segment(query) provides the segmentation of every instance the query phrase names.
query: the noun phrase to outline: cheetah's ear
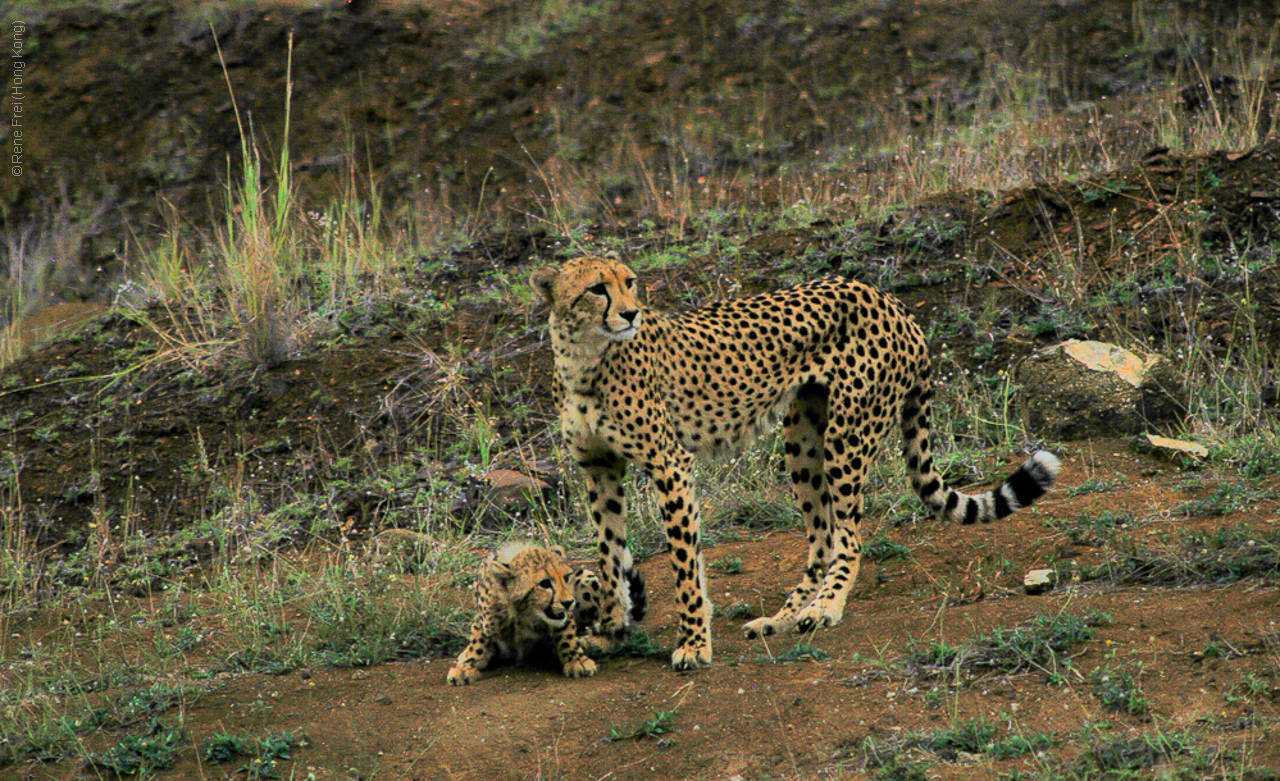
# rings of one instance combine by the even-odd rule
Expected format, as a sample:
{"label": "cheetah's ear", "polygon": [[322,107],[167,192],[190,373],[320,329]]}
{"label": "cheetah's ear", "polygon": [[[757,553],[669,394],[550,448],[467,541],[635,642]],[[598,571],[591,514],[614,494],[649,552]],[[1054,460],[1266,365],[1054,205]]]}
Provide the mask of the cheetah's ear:
{"label": "cheetah's ear", "polygon": [[563,547],[558,545],[548,547],[549,551],[556,557],[562,560],[567,560],[567,553]]}
{"label": "cheetah's ear", "polygon": [[533,272],[530,277],[530,283],[542,299],[546,304],[552,304],[554,301],[554,286],[559,272],[553,268],[542,268]]}
{"label": "cheetah's ear", "polygon": [[498,586],[505,590],[515,578],[515,573],[508,563],[494,560],[490,566],[489,573]]}

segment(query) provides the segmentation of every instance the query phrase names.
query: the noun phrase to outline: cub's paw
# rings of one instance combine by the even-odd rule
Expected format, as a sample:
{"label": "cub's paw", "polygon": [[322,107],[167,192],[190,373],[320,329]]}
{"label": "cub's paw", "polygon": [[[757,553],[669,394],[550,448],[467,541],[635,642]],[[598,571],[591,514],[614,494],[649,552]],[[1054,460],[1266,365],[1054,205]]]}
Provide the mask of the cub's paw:
{"label": "cub's paw", "polygon": [[469,666],[455,666],[450,669],[447,676],[448,684],[457,686],[468,685],[478,680],[481,676],[481,672],[477,668]]}
{"label": "cub's paw", "polygon": [[595,675],[597,671],[597,667],[594,661],[588,658],[584,658],[566,663],[563,668],[563,672],[566,677],[575,678],[590,677]]}
{"label": "cub's paw", "polygon": [[712,653],[709,645],[690,645],[680,646],[673,654],[671,663],[674,670],[679,671],[687,671],[711,665]]}
{"label": "cub's paw", "polygon": [[580,647],[584,652],[593,655],[605,655],[611,653],[623,643],[610,637],[598,635],[587,635],[578,637]]}

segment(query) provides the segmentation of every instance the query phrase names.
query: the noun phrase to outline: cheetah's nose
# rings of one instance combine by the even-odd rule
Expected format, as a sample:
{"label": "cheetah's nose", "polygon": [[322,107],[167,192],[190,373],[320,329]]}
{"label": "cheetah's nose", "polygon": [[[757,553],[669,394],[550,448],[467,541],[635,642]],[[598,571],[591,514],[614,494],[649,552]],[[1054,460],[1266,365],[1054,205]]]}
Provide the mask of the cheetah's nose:
{"label": "cheetah's nose", "polygon": [[561,605],[563,609],[566,613],[572,611],[575,604],[575,600],[571,599],[567,600],[562,600]]}
{"label": "cheetah's nose", "polygon": [[638,309],[620,311],[618,315],[629,323],[634,324],[634,322],[639,313]]}

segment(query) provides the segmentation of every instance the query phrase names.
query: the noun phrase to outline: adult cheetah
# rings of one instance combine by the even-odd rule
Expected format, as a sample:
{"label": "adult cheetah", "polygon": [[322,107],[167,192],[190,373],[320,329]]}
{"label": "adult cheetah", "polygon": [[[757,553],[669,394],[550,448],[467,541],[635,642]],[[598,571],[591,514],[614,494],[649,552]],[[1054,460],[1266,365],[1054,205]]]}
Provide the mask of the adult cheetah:
{"label": "adult cheetah", "polygon": [[638,303],[635,273],[617,260],[582,256],[559,268],[534,271],[530,282],[550,308],[549,323],[561,400],[560,416],[565,441],[587,477],[591,517],[597,530],[604,602],[602,630],[620,635],[628,629],[628,590],[620,586],[633,565],[627,542],[623,480],[629,463],[641,467],[658,493],[679,597],[679,638],[671,663],[679,671],[711,663],[710,615],[700,543],[700,517],[691,482],[694,457],[740,446],[776,411],[782,414],[786,458],[794,493],[808,530],[809,555],[802,579],[776,614],[745,624],[747,637],[838,624],[862,555],[861,525],[867,472],[883,437],[895,420],[900,425],[912,486],[926,505],[942,518],[969,524],[999,519],[1033,502],[1049,488],[1060,466],[1053,454],[1038,451],[996,489],[972,497],[945,485],[935,470],[929,444],[930,363],[924,336],[899,300],[854,280],[824,279],[753,297],[723,301],[685,314],[664,314]]}

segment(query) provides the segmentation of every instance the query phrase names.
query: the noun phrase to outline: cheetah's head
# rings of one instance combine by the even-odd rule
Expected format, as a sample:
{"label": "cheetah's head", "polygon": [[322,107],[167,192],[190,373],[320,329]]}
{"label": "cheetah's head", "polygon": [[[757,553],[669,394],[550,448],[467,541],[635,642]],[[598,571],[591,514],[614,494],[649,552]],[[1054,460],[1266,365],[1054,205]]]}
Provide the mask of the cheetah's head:
{"label": "cheetah's head", "polygon": [[499,585],[506,591],[517,614],[539,621],[554,629],[562,628],[574,617],[575,593],[570,577],[571,573],[562,548],[554,547],[548,549],[514,542],[500,550],[494,566],[494,574]]}
{"label": "cheetah's head", "polygon": [[550,305],[553,334],[562,329],[577,339],[625,341],[635,337],[644,317],[636,297],[636,274],[617,260],[602,257],[588,256],[571,260],[558,269],[540,269],[532,274],[530,281],[543,300]]}

